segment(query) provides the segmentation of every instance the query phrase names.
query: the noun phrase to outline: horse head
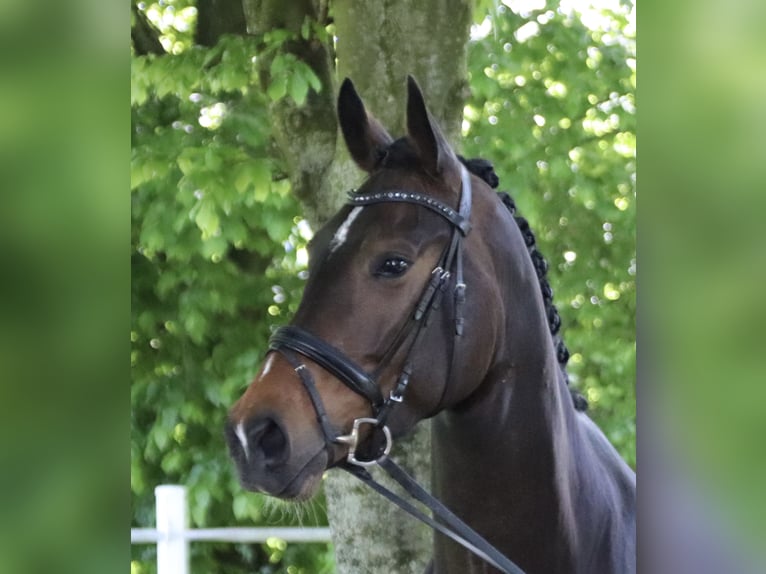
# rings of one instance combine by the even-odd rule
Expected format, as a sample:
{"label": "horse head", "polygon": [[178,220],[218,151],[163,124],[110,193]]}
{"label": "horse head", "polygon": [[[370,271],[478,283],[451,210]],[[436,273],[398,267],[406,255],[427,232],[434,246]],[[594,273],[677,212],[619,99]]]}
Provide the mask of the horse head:
{"label": "horse head", "polygon": [[[309,274],[303,298],[290,326],[279,329],[272,338],[271,349],[253,382],[230,411],[225,434],[244,487],[287,499],[304,499],[316,492],[324,470],[343,461],[354,448],[359,460],[378,457],[391,441],[376,430],[383,428],[395,437],[408,432],[416,423],[471,395],[493,361],[492,337],[501,330],[497,313],[503,302],[481,261],[489,257],[490,248],[478,232],[471,233],[471,220],[481,220],[481,210],[497,209],[497,202],[470,201],[481,194],[494,195],[487,184],[466,171],[428,111],[417,83],[408,79],[407,136],[396,140],[369,114],[350,80],[343,81],[338,100],[338,120],[351,157],[368,176],[362,186],[350,194],[349,203],[317,232],[309,245]],[[459,351],[461,359],[459,366],[452,358]]]}

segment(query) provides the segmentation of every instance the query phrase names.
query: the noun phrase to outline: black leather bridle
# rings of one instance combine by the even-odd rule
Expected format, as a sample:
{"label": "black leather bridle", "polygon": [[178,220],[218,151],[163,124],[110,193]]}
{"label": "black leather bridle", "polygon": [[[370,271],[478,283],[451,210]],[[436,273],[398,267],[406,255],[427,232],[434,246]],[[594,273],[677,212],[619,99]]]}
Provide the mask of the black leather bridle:
{"label": "black leather bridle", "polygon": [[[354,207],[396,202],[415,204],[435,212],[448,221],[452,229],[451,236],[418,300],[411,317],[395,337],[375,371],[368,373],[338,349],[302,328],[294,325],[283,326],[276,330],[270,339],[269,348],[282,354],[295,370],[312,402],[331,461],[334,444],[348,445],[346,460],[338,465],[418,519],[456,541],[500,570],[509,574],[524,574],[518,567],[428,493],[388,457],[392,444],[391,434],[386,422],[393,408],[403,402],[412,372],[413,354],[428,325],[431,313],[439,308],[452,276],[455,280],[454,287],[455,343],[453,347],[453,365],[457,339],[462,336],[464,323],[463,311],[466,289],[463,274],[463,241],[471,229],[472,188],[469,171],[461,165],[461,192],[458,211],[438,200],[423,194],[402,190],[390,190],[365,194],[350,192],[348,203]],[[333,428],[310,372],[301,361],[299,355],[308,358],[333,375],[353,391],[367,399],[372,408],[373,416],[356,419],[349,435],[341,435]],[[383,397],[377,379],[391,359],[409,338],[409,343],[401,372],[393,389],[387,398]],[[433,518],[374,480],[366,468],[379,465],[411,495],[435,513]],[[357,457],[361,425],[368,425],[381,432],[385,442],[374,457],[366,460]]]}

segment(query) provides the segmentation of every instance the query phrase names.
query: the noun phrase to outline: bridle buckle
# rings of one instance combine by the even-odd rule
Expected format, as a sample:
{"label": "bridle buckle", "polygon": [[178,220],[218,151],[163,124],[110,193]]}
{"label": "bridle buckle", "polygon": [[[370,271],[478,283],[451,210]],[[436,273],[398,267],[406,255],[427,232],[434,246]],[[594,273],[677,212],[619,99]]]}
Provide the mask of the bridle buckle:
{"label": "bridle buckle", "polygon": [[[390,431],[387,426],[381,425],[377,418],[359,418],[354,420],[352,429],[349,434],[336,437],[333,442],[349,445],[349,450],[347,456],[347,462],[354,465],[364,467],[374,466],[385,460],[390,452],[392,445],[392,439]],[[359,427],[363,424],[369,424],[383,431],[386,440],[386,444],[381,455],[376,459],[365,461],[356,458],[356,452],[359,442]]]}

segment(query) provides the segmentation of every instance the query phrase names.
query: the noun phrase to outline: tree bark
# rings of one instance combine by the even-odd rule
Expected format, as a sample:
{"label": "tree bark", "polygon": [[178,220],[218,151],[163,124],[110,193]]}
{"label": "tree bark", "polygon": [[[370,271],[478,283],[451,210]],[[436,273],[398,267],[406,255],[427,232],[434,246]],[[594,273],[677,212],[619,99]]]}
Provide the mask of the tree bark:
{"label": "tree bark", "polygon": [[[460,132],[463,103],[466,97],[466,44],[469,36],[471,7],[469,2],[457,0],[339,0],[333,4],[337,37],[337,56],[338,78],[351,77],[367,107],[395,137],[405,134],[406,76],[412,73],[423,90],[431,112],[437,118],[449,140],[455,142]],[[361,487],[354,478],[344,473],[329,473],[324,485],[333,529],[338,571],[343,573],[398,574],[419,574],[423,572],[431,556],[432,536],[430,529],[410,518],[387,501]],[[420,423],[411,436],[395,445],[392,456],[426,488],[430,486],[430,422]],[[362,179],[358,171],[349,173],[350,160],[340,140],[329,189],[347,189]]]}
{"label": "tree bark", "polygon": [[406,75],[412,74],[423,90],[430,112],[436,117],[449,141],[456,142],[460,132],[463,105],[467,96],[466,67],[466,46],[469,36],[472,3],[468,0],[337,0],[333,5],[338,40],[337,49],[338,78],[351,77],[368,107],[395,137],[404,133],[405,113]]}
{"label": "tree bark", "polygon": [[162,55],[166,53],[159,39],[159,33],[151,24],[143,12],[132,2],[131,9],[134,18],[134,22],[131,28],[131,40],[136,54],[141,55],[147,55],[149,54]]}
{"label": "tree bark", "polygon": [[195,42],[200,45],[210,47],[215,46],[222,34],[244,34],[246,30],[246,22],[242,2],[238,0],[197,0],[196,6],[198,11],[197,24],[195,35]]}
{"label": "tree bark", "polygon": [[[272,134],[283,157],[290,176],[292,190],[303,206],[307,220],[316,229],[337,210],[339,194],[325,193],[323,183],[334,158],[336,146],[337,128],[334,106],[334,72],[330,46],[313,36],[305,39],[300,36],[301,28],[306,18],[315,23],[326,16],[326,9],[321,1],[303,0],[243,0],[248,32],[255,35],[261,35],[271,30],[278,29],[288,30],[295,35],[295,39],[286,43],[284,49],[310,66],[322,83],[322,89],[319,94],[311,90],[304,105],[299,107],[289,98],[284,98],[271,106]],[[265,89],[269,83],[269,69],[273,56],[259,59],[261,87]]]}
{"label": "tree bark", "polygon": [[[454,145],[460,133],[463,103],[467,95],[465,50],[469,35],[472,7],[471,0],[336,0],[331,6],[337,38],[335,67],[331,47],[316,40],[296,40],[285,48],[309,64],[322,81],[322,94],[312,94],[302,109],[285,99],[272,108],[274,136],[288,167],[293,188],[315,230],[343,204],[346,191],[362,182],[364,175],[352,162],[338,133],[335,109],[336,81],[350,76],[369,109],[395,137],[404,135],[406,76],[412,73],[422,88],[432,114],[437,118],[446,136]],[[346,473],[335,471],[327,473],[325,488],[339,574],[422,574],[431,556],[432,535],[429,529],[410,518]],[[298,32],[306,16],[315,20],[323,16],[327,4],[319,0],[243,0],[249,33],[259,33],[278,27]],[[430,424],[424,420],[408,438],[397,442],[391,455],[426,488],[430,483]]]}

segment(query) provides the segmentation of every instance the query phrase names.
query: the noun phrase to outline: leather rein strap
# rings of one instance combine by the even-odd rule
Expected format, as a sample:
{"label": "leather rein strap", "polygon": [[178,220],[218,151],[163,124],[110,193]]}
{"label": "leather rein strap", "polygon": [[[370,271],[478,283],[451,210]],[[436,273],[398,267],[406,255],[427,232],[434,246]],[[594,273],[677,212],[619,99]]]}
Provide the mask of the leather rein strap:
{"label": "leather rein strap", "polygon": [[429,509],[438,520],[436,520],[375,480],[366,469],[356,466],[343,465],[344,470],[355,476],[387,499],[412,516],[456,542],[505,574],[524,574],[523,570],[505,556],[422,487],[396,463],[386,457],[379,461],[379,466],[410,495]]}
{"label": "leather rein strap", "polygon": [[[408,513],[456,542],[506,574],[524,574],[522,570],[424,489],[388,456],[392,443],[391,434],[385,423],[392,409],[403,401],[412,371],[412,355],[424,333],[431,313],[438,309],[450,278],[454,274],[455,341],[463,334],[463,306],[466,288],[463,275],[462,241],[471,229],[470,220],[472,197],[470,174],[462,165],[462,189],[458,211],[437,200],[422,194],[399,190],[391,190],[369,194],[349,193],[349,204],[356,206],[395,202],[411,203],[428,209],[440,215],[452,225],[452,235],[416,305],[411,318],[394,340],[389,350],[373,374],[369,374],[340,350],[298,326],[290,325],[278,328],[270,339],[269,348],[282,354],[295,370],[312,402],[331,459],[332,444],[348,445],[347,459],[338,465]],[[369,401],[375,417],[355,419],[350,435],[340,435],[332,426],[310,372],[295,353],[310,359],[335,376],[349,388]],[[389,396],[384,400],[376,379],[385,365],[396,353],[408,338],[410,341],[399,377]],[[361,460],[355,456],[360,439],[360,427],[365,424],[371,425],[375,431],[382,431],[385,442],[375,460]],[[411,496],[433,512],[433,518],[408,501],[376,481],[365,468],[378,465]]]}

